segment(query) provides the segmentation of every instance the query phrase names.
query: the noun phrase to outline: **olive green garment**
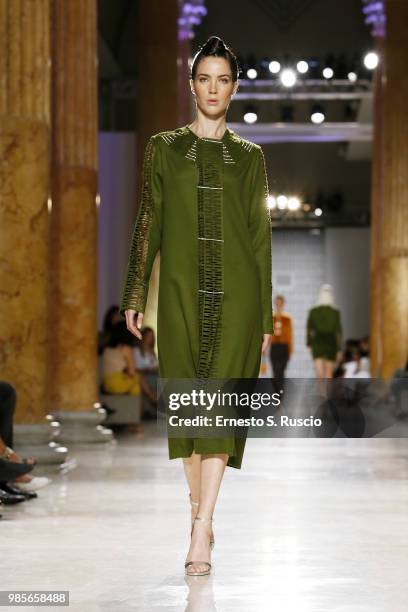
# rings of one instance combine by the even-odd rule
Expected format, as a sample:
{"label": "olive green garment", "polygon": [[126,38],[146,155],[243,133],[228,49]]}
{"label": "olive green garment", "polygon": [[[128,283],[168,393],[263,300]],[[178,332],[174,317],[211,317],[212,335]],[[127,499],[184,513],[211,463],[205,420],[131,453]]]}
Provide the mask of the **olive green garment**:
{"label": "olive green garment", "polygon": [[[255,378],[259,375],[262,333],[273,333],[271,273],[271,221],[267,201],[268,189],[263,152],[259,146],[239,137],[235,132],[227,128],[222,139],[200,138],[187,125],[174,130],[161,132],[151,137],[147,145],[143,165],[141,202],[133,233],[126,281],[121,306],[122,313],[128,308],[144,313],[151,270],[156,251],[160,250],[160,272],[158,306],[158,357],[161,378]],[[187,457],[195,453],[228,453],[228,466],[240,468],[246,439],[242,438],[173,438],[168,438],[169,458]]]}
{"label": "olive green garment", "polygon": [[333,361],[336,359],[336,353],[341,347],[341,335],[342,331],[341,326],[340,311],[329,305],[320,305],[310,309],[307,322],[307,344],[312,350],[313,359],[322,358]]}

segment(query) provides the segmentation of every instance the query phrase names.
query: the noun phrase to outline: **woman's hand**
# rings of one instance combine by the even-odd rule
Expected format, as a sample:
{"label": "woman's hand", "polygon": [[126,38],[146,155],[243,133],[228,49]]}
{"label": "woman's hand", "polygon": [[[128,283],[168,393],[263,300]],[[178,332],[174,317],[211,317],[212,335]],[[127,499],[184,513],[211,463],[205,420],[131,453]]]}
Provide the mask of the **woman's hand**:
{"label": "woman's hand", "polygon": [[270,343],[271,339],[271,334],[263,334],[262,349],[262,353],[264,353],[268,347]]}
{"label": "woman's hand", "polygon": [[143,324],[144,313],[140,312],[138,314],[135,310],[129,309],[125,311],[127,329],[140,340],[142,339],[142,335],[140,331]]}

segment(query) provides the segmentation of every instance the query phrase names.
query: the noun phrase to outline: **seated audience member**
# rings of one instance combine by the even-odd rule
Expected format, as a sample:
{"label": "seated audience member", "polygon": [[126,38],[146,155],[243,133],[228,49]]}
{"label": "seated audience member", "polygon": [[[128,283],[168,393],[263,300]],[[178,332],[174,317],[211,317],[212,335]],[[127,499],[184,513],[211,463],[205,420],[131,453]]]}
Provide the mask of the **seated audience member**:
{"label": "seated audience member", "polygon": [[349,343],[348,348],[346,343],[346,348],[344,352],[344,356],[342,365],[344,369],[344,378],[353,378],[357,372],[359,364],[360,356],[359,352],[357,347],[355,346],[350,347]]}
{"label": "seated audience member", "polygon": [[[143,375],[153,395],[157,400],[157,383],[159,375],[159,366],[157,357],[154,350],[155,340],[155,335],[153,329],[149,327],[145,327],[142,331],[142,340],[134,347],[134,357],[136,370]],[[144,399],[146,403],[146,415],[155,413],[157,403],[156,401],[152,402],[150,398],[143,391]]]}
{"label": "seated audience member", "polygon": [[[32,476],[27,473],[32,470],[36,463],[35,458],[24,459],[17,453],[13,449],[13,420],[17,398],[16,391],[13,386],[4,381],[0,381],[0,459],[2,463],[2,469],[0,473],[0,502],[7,504],[11,504],[37,497],[35,491],[45,486],[51,482],[50,478]],[[20,473],[17,474],[18,468],[16,464],[21,466]]]}
{"label": "seated audience member", "polygon": [[[112,328],[108,344],[105,348],[102,355],[102,386],[105,393],[112,394],[129,394],[137,396],[143,391],[150,400],[155,401],[155,395],[151,390],[143,374],[136,371],[133,353],[135,338],[127,329],[126,322],[122,320]],[[135,430],[142,431],[142,426],[136,426]]]}
{"label": "seated audience member", "polygon": [[107,345],[112,330],[114,326],[122,320],[120,313],[119,306],[117,305],[112,305],[106,312],[105,314],[102,331],[99,332],[98,337],[98,355],[102,354],[104,349]]}

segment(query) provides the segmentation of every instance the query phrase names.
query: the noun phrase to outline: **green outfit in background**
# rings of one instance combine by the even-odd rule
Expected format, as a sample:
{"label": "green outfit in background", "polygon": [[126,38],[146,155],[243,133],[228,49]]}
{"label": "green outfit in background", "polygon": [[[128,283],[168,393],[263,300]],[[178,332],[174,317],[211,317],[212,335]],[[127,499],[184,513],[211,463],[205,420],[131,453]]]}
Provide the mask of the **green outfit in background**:
{"label": "green outfit in background", "polygon": [[311,347],[313,359],[322,358],[335,362],[337,352],[341,347],[341,323],[339,310],[329,305],[320,305],[310,309],[307,322],[307,346]]}
{"label": "green outfit in background", "polygon": [[[221,139],[200,138],[187,126],[170,131],[160,132],[149,139],[144,157],[142,194],[138,216],[134,228],[126,281],[120,311],[131,308],[144,313],[150,275],[156,252],[160,249],[160,272],[158,306],[158,357],[161,378],[258,378],[260,365],[262,334],[273,332],[272,316],[271,259],[271,222],[267,201],[268,189],[263,152],[259,146],[241,138],[228,128]],[[245,444],[244,438],[168,438],[169,458],[187,457],[195,453],[228,453],[228,466],[240,468]]]}

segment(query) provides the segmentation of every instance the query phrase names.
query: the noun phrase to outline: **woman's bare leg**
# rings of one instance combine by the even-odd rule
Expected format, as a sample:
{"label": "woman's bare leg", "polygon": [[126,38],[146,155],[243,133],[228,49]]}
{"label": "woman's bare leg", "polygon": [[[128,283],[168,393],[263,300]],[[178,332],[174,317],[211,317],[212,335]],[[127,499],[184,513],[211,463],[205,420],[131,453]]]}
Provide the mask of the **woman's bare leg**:
{"label": "woman's bare leg", "polygon": [[[186,477],[189,489],[191,496],[191,500],[195,502],[199,502],[200,494],[200,484],[201,462],[201,455],[197,454],[193,451],[192,455],[187,458],[183,458],[183,462],[184,470]],[[191,518],[193,519],[197,514],[198,506],[194,505],[191,508]]]}
{"label": "woman's bare leg", "polygon": [[[198,515],[203,518],[208,519],[212,517],[228,458],[228,454],[202,454],[201,460],[199,503]],[[206,561],[210,562],[210,547],[209,545],[212,525],[210,521],[195,521],[189,550],[187,555],[186,562],[191,561]],[[188,570],[199,572],[204,571],[209,568],[204,563],[194,563]]]}
{"label": "woman's bare leg", "polygon": [[315,358],[314,361],[315,371],[316,377],[318,381],[320,392],[324,398],[326,395],[325,372],[324,359],[322,358]]}
{"label": "woman's bare leg", "polygon": [[324,360],[324,369],[325,367],[324,375],[326,379],[331,379],[333,378],[333,374],[335,362],[333,361]]}

